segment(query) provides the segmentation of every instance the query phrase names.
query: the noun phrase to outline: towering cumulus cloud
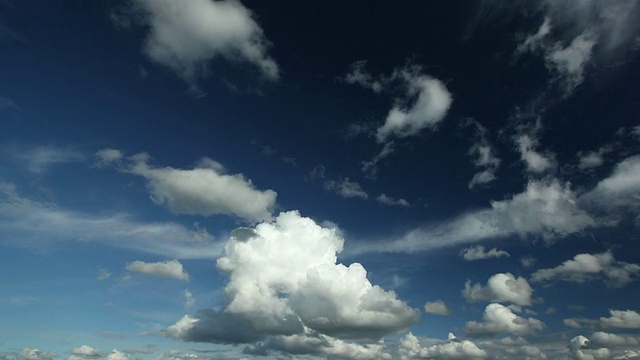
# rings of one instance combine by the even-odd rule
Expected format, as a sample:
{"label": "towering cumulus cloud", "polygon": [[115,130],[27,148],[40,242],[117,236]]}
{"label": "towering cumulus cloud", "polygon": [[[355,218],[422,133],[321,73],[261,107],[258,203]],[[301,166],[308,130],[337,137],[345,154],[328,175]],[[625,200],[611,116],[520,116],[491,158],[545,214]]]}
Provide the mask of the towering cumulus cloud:
{"label": "towering cumulus cloud", "polygon": [[166,335],[190,341],[225,342],[232,343],[256,341],[276,335],[304,334],[312,331],[318,334],[347,339],[366,338],[371,339],[397,332],[419,321],[420,313],[397,298],[395,293],[371,284],[366,276],[366,271],[358,262],[347,266],[337,263],[337,254],[343,250],[343,240],[334,229],[319,226],[313,220],[299,216],[298,211],[280,213],[274,222],[264,222],[252,229],[244,228],[235,230],[225,246],[224,256],[217,261],[218,269],[228,275],[229,281],[225,289],[227,300],[222,311],[204,310],[193,316],[186,316],[165,331]]}

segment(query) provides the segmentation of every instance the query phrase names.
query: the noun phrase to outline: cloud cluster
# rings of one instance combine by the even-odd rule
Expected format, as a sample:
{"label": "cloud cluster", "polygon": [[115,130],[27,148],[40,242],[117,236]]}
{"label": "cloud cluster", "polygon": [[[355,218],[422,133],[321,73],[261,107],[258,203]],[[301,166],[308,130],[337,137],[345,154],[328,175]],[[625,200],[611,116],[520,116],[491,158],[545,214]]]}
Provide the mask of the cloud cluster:
{"label": "cloud cluster", "polygon": [[122,171],[144,177],[148,182],[148,188],[151,194],[151,198],[155,203],[168,206],[173,213],[208,216],[222,214],[234,215],[252,221],[259,221],[271,219],[271,210],[275,205],[277,193],[272,190],[261,191],[255,188],[251,181],[247,179],[241,174],[226,174],[222,165],[208,158],[203,158],[193,169],[178,169],[171,167],[160,168],[149,165],[149,156],[143,153],[137,154],[123,160],[123,156],[118,150],[110,149],[104,149],[96,153],[97,163],[102,165],[113,164],[126,160],[126,164],[117,168]]}
{"label": "cloud cluster", "polygon": [[532,304],[531,298],[533,291],[526,279],[522,277],[517,278],[510,273],[498,273],[489,278],[485,287],[480,284],[475,284],[471,285],[471,281],[468,280],[462,293],[465,299],[472,302],[486,301],[489,302],[510,302],[514,304],[524,306]]}
{"label": "cloud cluster", "polygon": [[116,25],[125,26],[133,21],[139,22],[147,32],[143,51],[152,61],[167,67],[195,88],[199,80],[207,76],[209,64],[215,59],[220,58],[234,62],[242,61],[256,66],[268,80],[277,80],[279,76],[279,69],[276,63],[267,53],[269,43],[265,37],[263,31],[253,18],[252,13],[238,1],[228,0],[219,1],[199,0],[176,2],[169,0],[134,0],[129,7],[113,14]]}
{"label": "cloud cluster", "polygon": [[184,281],[189,281],[189,276],[184,269],[182,264],[176,260],[161,262],[149,263],[137,260],[126,265],[126,270],[140,273],[148,275],[176,279]]}
{"label": "cloud cluster", "polygon": [[524,335],[534,333],[545,328],[545,324],[539,320],[534,318],[524,318],[515,314],[512,309],[497,303],[491,303],[485,309],[483,316],[483,321],[479,322],[475,321],[470,321],[466,323],[465,328],[468,335],[474,337],[479,337],[492,336],[503,333],[509,333],[517,335]]}
{"label": "cloud cluster", "polygon": [[468,340],[460,341],[454,341],[432,345],[427,347],[421,345],[419,339],[410,332],[400,340],[399,353],[401,359],[485,359],[487,356],[487,352],[481,349],[474,343]]}
{"label": "cloud cluster", "polygon": [[312,220],[293,211],[282,213],[272,222],[261,223],[254,228],[242,228],[235,230],[225,246],[224,255],[216,261],[218,269],[230,278],[224,290],[227,299],[222,310],[202,310],[193,316],[187,315],[175,324],[163,331],[166,335],[184,340],[233,343],[258,341],[275,336],[304,335],[306,330],[341,339],[373,339],[400,331],[417,322],[421,313],[397,298],[395,293],[371,284],[367,278],[365,269],[357,262],[347,266],[337,263],[337,255],[343,249],[343,240],[334,228],[321,227]]}
{"label": "cloud cluster", "polygon": [[491,258],[508,257],[511,255],[508,252],[494,248],[488,251],[485,250],[484,246],[480,245],[476,245],[478,246],[474,246],[466,248],[461,252],[463,258],[468,261],[482,260]]}
{"label": "cloud cluster", "polygon": [[532,274],[531,279],[536,282],[559,280],[578,283],[583,283],[589,280],[604,278],[607,285],[615,287],[621,287],[635,280],[640,274],[640,265],[616,261],[611,251],[597,254],[578,254],[572,260],[567,260],[555,268],[541,269]]}

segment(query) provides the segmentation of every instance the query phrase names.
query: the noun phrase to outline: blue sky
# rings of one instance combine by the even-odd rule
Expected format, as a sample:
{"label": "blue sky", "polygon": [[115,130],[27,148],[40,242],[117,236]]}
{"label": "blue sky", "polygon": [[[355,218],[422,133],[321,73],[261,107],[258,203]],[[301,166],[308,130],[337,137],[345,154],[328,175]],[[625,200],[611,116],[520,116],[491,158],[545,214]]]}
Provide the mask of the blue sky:
{"label": "blue sky", "polygon": [[420,2],[356,1],[349,2],[162,0],[98,1],[0,1],[0,313],[0,360],[251,359],[640,359],[640,282],[640,97],[640,5],[637,0]]}

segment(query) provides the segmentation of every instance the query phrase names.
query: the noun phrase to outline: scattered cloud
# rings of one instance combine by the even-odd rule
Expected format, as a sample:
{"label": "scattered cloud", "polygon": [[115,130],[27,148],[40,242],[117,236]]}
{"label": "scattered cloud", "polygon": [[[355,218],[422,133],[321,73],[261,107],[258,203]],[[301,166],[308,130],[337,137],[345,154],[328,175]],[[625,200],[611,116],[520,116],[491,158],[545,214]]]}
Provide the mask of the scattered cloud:
{"label": "scattered cloud", "polygon": [[603,317],[600,318],[600,323],[603,327],[610,328],[638,329],[640,329],[640,313],[632,310],[609,310],[611,316],[607,318]]}
{"label": "scattered cloud", "polygon": [[363,161],[362,164],[361,170],[366,174],[367,178],[374,179],[376,178],[378,170],[378,165],[380,161],[386,158],[395,152],[394,143],[392,142],[388,142],[383,145],[383,147],[380,152],[373,157],[370,161]]}
{"label": "scattered cloud", "polygon": [[344,178],[340,180],[325,180],[324,185],[325,190],[333,192],[345,198],[354,198],[367,199],[368,195],[362,188],[359,183],[351,181],[347,178]]}
{"label": "scattered cloud", "polygon": [[337,254],[343,250],[343,240],[335,228],[322,227],[293,211],[280,214],[273,223],[260,223],[254,228],[242,228],[235,230],[225,246],[224,255],[216,261],[218,269],[230,278],[224,290],[227,298],[223,310],[201,310],[193,316],[187,315],[163,332],[168,336],[190,341],[239,343],[250,342],[278,335],[286,336],[303,334],[306,328],[321,334],[342,339],[357,338],[375,338],[398,332],[419,321],[420,312],[397,298],[395,293],[371,284],[366,276],[366,271],[358,262],[347,266],[337,263]]}
{"label": "scattered cloud", "polygon": [[469,155],[473,158],[472,163],[478,168],[482,170],[475,174],[468,184],[469,190],[477,186],[485,186],[496,180],[495,173],[501,162],[501,161],[496,155],[496,151],[489,141],[488,136],[488,130],[477,121],[470,119],[464,124],[467,126],[473,126],[476,130],[476,141],[469,150]]}
{"label": "scattered cloud", "polygon": [[569,94],[583,82],[584,78],[584,71],[585,67],[591,59],[593,46],[596,44],[596,37],[593,32],[587,31],[574,38],[569,45],[563,47],[557,43],[551,49],[547,49],[545,56],[545,62],[548,68],[556,73],[566,94]]}
{"label": "scattered cloud", "polygon": [[185,309],[191,309],[195,304],[195,300],[191,292],[187,289],[186,288],[184,292],[185,300],[185,306],[184,304]]}
{"label": "scattered cloud", "polygon": [[124,160],[124,155],[122,151],[117,149],[109,148],[105,148],[96,152],[94,155],[95,161],[93,165],[100,168],[111,165],[118,165],[120,161]]}
{"label": "scattered cloud", "polygon": [[157,222],[147,223],[136,220],[129,214],[118,213],[111,215],[95,215],[81,212],[66,210],[54,204],[37,201],[22,197],[18,194],[15,185],[0,182],[0,228],[2,233],[12,235],[1,240],[4,244],[19,247],[31,247],[35,249],[41,249],[63,241],[94,241],[111,246],[142,251],[149,254],[181,258],[215,258],[220,252],[220,244],[216,244],[208,233],[199,228],[191,230],[176,223],[166,222]]}
{"label": "scattered cloud", "polygon": [[376,93],[380,93],[383,89],[387,80],[383,78],[377,79],[365,69],[367,62],[366,60],[362,60],[356,62],[351,65],[349,71],[344,76],[341,80],[348,84],[359,85]]}
{"label": "scattered cloud", "polygon": [[380,194],[376,199],[377,202],[385,205],[394,206],[408,207],[410,206],[409,202],[404,199],[400,198],[401,199],[396,199],[388,196],[384,194]]}
{"label": "scattered cloud", "polygon": [[[193,169],[178,169],[170,167],[157,168],[148,164],[149,158],[147,154],[141,153],[129,157],[126,166],[117,168],[121,171],[142,176],[147,179],[152,201],[160,205],[167,205],[173,213],[208,216],[219,214],[234,215],[252,221],[259,221],[271,219],[271,210],[275,205],[277,194],[274,190],[261,191],[256,189],[252,183],[241,174],[230,175],[225,173],[224,166],[208,158],[203,158]],[[111,149],[104,149],[96,155],[102,159],[118,159],[122,156]]]}
{"label": "scattered cloud", "polygon": [[234,62],[245,62],[256,66],[267,80],[276,80],[280,77],[277,63],[266,53],[270,45],[261,28],[254,19],[253,14],[238,1],[219,1],[197,0],[185,2],[176,2],[169,0],[133,0],[130,6],[112,14],[115,24],[121,27],[136,22],[145,27],[147,34],[144,46],[144,53],[152,61],[167,67],[197,90],[198,81],[206,77],[213,60],[220,58]]}
{"label": "scattered cloud", "polygon": [[422,346],[419,339],[410,332],[400,340],[399,351],[401,359],[485,359],[488,354],[474,343],[468,340],[460,341],[454,341],[432,345],[427,347]]}
{"label": "scattered cloud", "polygon": [[618,212],[610,211],[622,207],[638,208],[640,205],[640,201],[636,196],[640,190],[640,155],[634,155],[623,160],[615,166],[613,173],[608,177],[600,181],[593,190],[581,196],[580,200],[585,207],[594,207],[606,211],[609,218],[613,217],[612,221],[618,220]]}
{"label": "scattered cloud", "polygon": [[538,134],[541,127],[539,119],[535,124],[535,125],[526,129],[515,136],[514,139],[517,149],[520,153],[521,159],[525,165],[527,173],[535,175],[540,175],[556,168],[556,164],[555,155],[549,151],[542,153],[537,150],[539,146]]}
{"label": "scattered cloud", "polygon": [[185,281],[189,281],[189,276],[184,269],[182,264],[179,261],[175,260],[160,262],[149,263],[137,260],[126,265],[126,270],[153,276],[169,278]]}
{"label": "scattered cloud", "polygon": [[511,255],[508,252],[494,248],[488,251],[485,250],[484,246],[480,245],[470,247],[466,248],[460,253],[466,261],[482,260],[491,258],[508,257]]}
{"label": "scattered cloud", "polygon": [[85,158],[84,154],[77,150],[70,148],[64,148],[53,146],[38,146],[33,148],[11,147],[6,147],[2,150],[23,168],[30,172],[37,174],[42,174],[46,172],[51,168],[59,164],[83,162]]}
{"label": "scattered cloud", "polygon": [[436,300],[438,301],[430,302],[426,302],[424,306],[425,312],[426,313],[430,314],[447,316],[451,314],[446,304],[441,300]]}
{"label": "scattered cloud", "polygon": [[599,279],[603,279],[608,286],[617,287],[622,287],[635,280],[640,276],[640,265],[616,261],[611,251],[597,254],[578,254],[571,260],[567,260],[555,268],[541,269],[532,274],[531,279],[536,282],[559,280],[577,283],[583,283],[590,280]]}
{"label": "scattered cloud", "polygon": [[130,356],[126,354],[123,352],[116,350],[118,349],[113,349],[109,354],[106,359],[107,360],[130,360]]}
{"label": "scattered cloud", "polygon": [[82,358],[97,358],[102,356],[103,352],[90,346],[86,345],[82,345],[82,346],[72,348],[71,352],[72,354],[73,355],[78,356]]}
{"label": "scattered cloud", "polygon": [[526,279],[522,277],[517,278],[510,273],[498,273],[489,278],[485,287],[480,284],[471,285],[471,281],[468,280],[462,293],[465,299],[471,302],[487,301],[488,302],[510,302],[517,305],[532,305],[532,300],[531,298],[533,291]]}
{"label": "scattered cloud", "polygon": [[111,273],[106,269],[101,269],[99,272],[98,277],[97,275],[96,280],[101,281],[103,281],[111,277]]}
{"label": "scattered cloud", "polygon": [[468,335],[472,337],[478,337],[491,336],[503,333],[509,333],[517,335],[524,335],[534,333],[545,328],[545,324],[541,321],[534,318],[523,318],[513,313],[513,310],[498,303],[492,303],[487,306],[484,312],[482,322],[470,321],[466,323],[465,328]]}

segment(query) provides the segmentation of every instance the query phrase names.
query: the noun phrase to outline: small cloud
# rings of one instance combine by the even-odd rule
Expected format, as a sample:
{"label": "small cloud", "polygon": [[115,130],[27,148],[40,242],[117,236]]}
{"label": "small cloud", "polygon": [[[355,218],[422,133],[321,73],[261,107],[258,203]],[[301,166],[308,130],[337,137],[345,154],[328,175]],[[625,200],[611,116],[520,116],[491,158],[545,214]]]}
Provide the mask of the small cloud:
{"label": "small cloud", "polygon": [[488,251],[485,250],[484,246],[478,245],[471,247],[467,248],[462,251],[461,254],[465,260],[470,261],[487,259],[491,258],[508,257],[511,255],[508,252],[494,248]]}
{"label": "small cloud", "polygon": [[473,302],[485,301],[492,302],[510,302],[514,304],[523,306],[532,304],[532,297],[533,290],[525,278],[521,277],[517,278],[510,273],[498,273],[489,278],[485,287],[480,284],[471,285],[471,281],[466,281],[463,295],[466,300]]}
{"label": "small cloud", "polygon": [[76,356],[86,359],[97,358],[102,356],[103,352],[90,346],[86,345],[82,345],[82,346],[72,348],[71,353]]}
{"label": "small cloud", "polygon": [[509,333],[517,335],[523,335],[532,334],[547,327],[543,322],[534,318],[524,318],[517,315],[509,308],[497,303],[493,303],[486,306],[483,316],[483,321],[470,321],[466,323],[465,328],[468,335],[472,337],[480,337],[491,336],[503,333]]}
{"label": "small cloud", "polygon": [[340,180],[328,180],[324,182],[324,186],[325,190],[333,192],[345,198],[354,198],[367,199],[368,195],[361,187],[359,183],[351,181],[347,178],[344,178]]}
{"label": "small cloud", "polygon": [[101,281],[103,281],[111,277],[111,273],[106,269],[101,269],[99,272],[98,277],[97,275],[96,280]]}
{"label": "small cloud", "polygon": [[126,265],[126,270],[140,273],[148,275],[170,278],[186,281],[189,281],[189,275],[185,272],[181,263],[176,260],[162,262],[148,263],[137,260]]}
{"label": "small cloud", "polygon": [[388,196],[384,194],[380,194],[376,199],[376,201],[382,204],[391,206],[395,206],[408,207],[410,206],[409,202],[404,199],[400,198],[401,199],[396,199]]}
{"label": "small cloud", "polygon": [[191,292],[187,289],[186,288],[184,292],[185,300],[185,306],[184,304],[185,309],[191,309],[195,304],[195,300]]}
{"label": "small cloud", "polygon": [[426,302],[424,306],[424,309],[426,313],[430,314],[447,316],[451,314],[446,304],[441,300],[436,300],[438,301],[430,302]]}
{"label": "small cloud", "polygon": [[100,168],[119,163],[123,159],[124,155],[121,150],[109,148],[105,148],[96,152],[94,155],[95,161],[93,165]]}

